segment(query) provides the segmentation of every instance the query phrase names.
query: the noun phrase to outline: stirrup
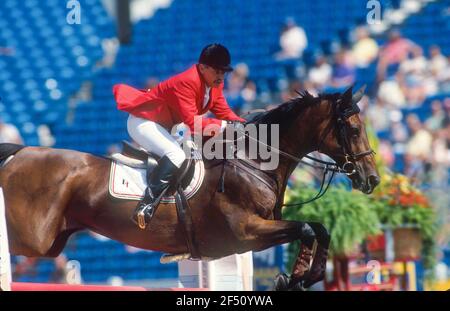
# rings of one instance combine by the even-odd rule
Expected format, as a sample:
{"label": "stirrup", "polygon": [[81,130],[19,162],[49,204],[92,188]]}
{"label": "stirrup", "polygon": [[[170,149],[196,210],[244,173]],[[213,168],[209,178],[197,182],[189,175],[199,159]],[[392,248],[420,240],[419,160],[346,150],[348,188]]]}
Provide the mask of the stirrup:
{"label": "stirrup", "polygon": [[[154,208],[156,208],[151,204],[155,204],[153,203],[149,203],[140,208],[140,210],[135,214],[137,219],[137,225],[138,225],[140,229],[145,229],[147,226],[146,216],[148,215],[149,215],[149,217],[148,223],[149,222],[153,216],[154,212]],[[148,211],[152,211],[151,214],[151,215],[148,214],[150,214]]]}
{"label": "stirrup", "polygon": [[137,216],[137,223],[139,227],[139,228],[144,230],[146,227],[145,216],[144,209],[143,209],[139,211],[136,216]]}

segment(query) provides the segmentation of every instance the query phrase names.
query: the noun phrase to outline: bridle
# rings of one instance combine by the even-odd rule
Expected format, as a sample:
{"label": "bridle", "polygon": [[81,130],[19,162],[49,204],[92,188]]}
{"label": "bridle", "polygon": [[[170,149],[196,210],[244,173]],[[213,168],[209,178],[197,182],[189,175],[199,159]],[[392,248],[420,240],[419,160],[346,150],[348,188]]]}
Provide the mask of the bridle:
{"label": "bridle", "polygon": [[348,177],[356,173],[356,163],[364,157],[376,153],[371,149],[354,154],[351,149],[351,145],[348,139],[348,128],[345,122],[352,116],[358,114],[360,110],[357,104],[352,102],[351,106],[343,110],[340,109],[341,98],[337,101],[333,101],[333,117],[328,124],[327,128],[320,141],[317,150],[321,153],[321,146],[328,135],[333,128],[333,119],[336,119],[337,131],[337,139],[342,153],[338,156],[344,157],[345,161],[341,168],[336,163],[319,160],[309,156],[305,157],[317,162],[329,165],[334,165],[338,168],[337,172],[346,174]]}
{"label": "bridle", "polygon": [[[356,173],[356,163],[366,156],[376,153],[371,149],[354,154],[351,149],[351,145],[348,139],[348,131],[346,121],[352,116],[358,114],[360,110],[356,102],[352,101],[351,106],[345,109],[341,109],[340,105],[342,100],[341,98],[336,101],[333,101],[332,111],[333,109],[333,116],[327,126],[327,128],[320,141],[318,147],[318,151],[321,152],[321,147],[324,141],[333,128],[333,120],[336,119],[337,133],[337,139],[340,146],[341,152],[345,160],[344,164],[340,168],[337,163],[325,161],[306,155],[308,159],[324,164],[325,164],[325,167],[320,167],[324,172],[320,188],[315,197],[306,201],[302,202],[287,204],[283,204],[280,206],[301,206],[316,200],[323,196],[328,189],[336,172],[345,174],[350,177]],[[329,179],[325,188],[323,188],[328,171],[332,171],[331,177]],[[316,167],[318,166],[314,165],[312,166]]]}

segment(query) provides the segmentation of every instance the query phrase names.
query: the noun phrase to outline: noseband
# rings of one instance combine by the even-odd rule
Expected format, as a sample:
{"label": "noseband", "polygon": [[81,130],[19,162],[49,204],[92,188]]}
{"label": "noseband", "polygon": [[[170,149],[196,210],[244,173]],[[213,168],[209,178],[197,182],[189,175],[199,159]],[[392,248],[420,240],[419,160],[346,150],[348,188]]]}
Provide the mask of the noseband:
{"label": "noseband", "polygon": [[[348,176],[354,175],[356,172],[356,163],[364,157],[376,153],[371,149],[358,153],[353,153],[351,150],[351,145],[348,139],[348,131],[346,123],[346,120],[352,116],[358,114],[360,110],[356,103],[352,103],[352,104],[349,108],[342,110],[339,109],[340,99],[333,103],[333,119],[336,119],[337,127],[337,139],[340,146],[341,152],[341,156],[344,157],[345,161],[341,168],[341,172],[345,173]],[[321,146],[326,138],[333,127],[329,125],[319,144],[318,149],[320,153]],[[331,119],[330,123],[333,121]],[[308,155],[307,157],[311,159]]]}

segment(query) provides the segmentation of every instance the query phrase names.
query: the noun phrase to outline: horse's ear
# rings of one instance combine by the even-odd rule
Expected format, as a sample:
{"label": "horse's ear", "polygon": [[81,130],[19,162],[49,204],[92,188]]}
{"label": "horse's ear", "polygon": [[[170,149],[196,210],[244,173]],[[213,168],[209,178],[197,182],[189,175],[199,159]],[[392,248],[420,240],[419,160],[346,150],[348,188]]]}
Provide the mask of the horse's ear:
{"label": "horse's ear", "polygon": [[345,92],[341,94],[340,99],[341,99],[340,102],[344,105],[351,105],[352,101],[352,97],[353,87],[355,85],[353,85],[349,87]]}
{"label": "horse's ear", "polygon": [[352,99],[352,103],[355,105],[361,100],[364,95],[364,92],[366,88],[366,84],[364,84],[354,95],[353,93]]}

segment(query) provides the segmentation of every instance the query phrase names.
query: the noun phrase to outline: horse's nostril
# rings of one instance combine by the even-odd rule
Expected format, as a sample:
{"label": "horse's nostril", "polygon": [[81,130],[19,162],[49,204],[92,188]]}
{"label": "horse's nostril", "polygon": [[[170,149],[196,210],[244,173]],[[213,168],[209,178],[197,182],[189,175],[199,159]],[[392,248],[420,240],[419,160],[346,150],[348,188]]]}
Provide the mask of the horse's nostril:
{"label": "horse's nostril", "polygon": [[374,187],[378,185],[380,183],[380,179],[379,176],[375,175],[370,175],[368,179],[369,179],[369,184]]}

